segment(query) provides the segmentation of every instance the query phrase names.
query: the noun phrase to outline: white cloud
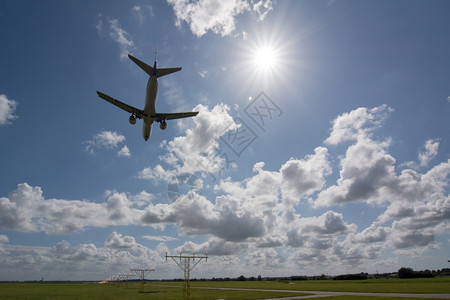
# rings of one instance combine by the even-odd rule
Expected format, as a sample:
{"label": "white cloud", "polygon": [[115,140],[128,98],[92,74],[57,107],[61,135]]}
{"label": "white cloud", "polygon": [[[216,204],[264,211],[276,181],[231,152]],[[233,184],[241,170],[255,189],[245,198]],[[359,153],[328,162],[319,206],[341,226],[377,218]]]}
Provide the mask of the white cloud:
{"label": "white cloud", "polygon": [[101,37],[102,36],[103,26],[103,22],[102,15],[100,12],[98,15],[98,20],[96,25],[95,26],[95,27],[97,30],[98,35]]}
{"label": "white cloud", "polygon": [[[149,261],[153,266],[157,265],[162,270],[168,265],[161,254],[167,247],[161,244],[154,250],[148,248],[135,242],[134,236],[123,236],[119,233],[114,232],[106,239],[104,247],[99,247],[92,243],[73,245],[64,240],[51,247],[24,246],[5,244],[0,244],[0,250],[2,254],[0,258],[0,278],[8,278],[8,280],[36,280],[36,274],[42,274],[45,280],[94,280],[105,279],[110,274],[122,273],[132,266],[149,266]],[[175,272],[169,272],[170,276],[176,277]]]}
{"label": "white cloud", "polygon": [[389,228],[384,227],[380,224],[376,222],[375,222],[369,227],[368,227],[362,231],[354,235],[349,236],[352,243],[365,243],[370,244],[374,243],[383,242],[385,241],[387,237],[389,232]]}
{"label": "white cloud", "polygon": [[[408,246],[408,237],[415,235],[400,228],[400,221],[394,221],[392,229],[382,224],[396,218],[405,219],[412,228],[423,226],[429,231],[426,236],[443,232],[443,221],[447,215],[447,205],[444,187],[448,184],[446,165],[435,167],[426,174],[420,174],[413,170],[403,170],[399,176],[395,172],[395,159],[387,152],[391,141],[376,141],[371,138],[373,130],[381,126],[389,110],[385,105],[374,109],[360,108],[347,114],[339,116],[330,135],[332,142],[355,141],[348,148],[340,163],[340,177],[335,184],[325,188],[325,177],[331,173],[328,149],[318,146],[313,153],[301,159],[290,159],[276,171],[265,171],[263,162],[255,163],[253,169],[256,175],[234,182],[229,178],[222,180],[213,187],[217,195],[213,201],[195,193],[191,193],[170,204],[149,205],[139,221],[155,227],[173,223],[186,235],[208,235],[215,244],[227,243],[229,251],[235,253],[237,247],[271,247],[288,246],[294,248],[302,248],[302,257],[314,257],[318,259],[329,256],[338,260],[341,254],[348,265],[379,258],[382,249]],[[145,169],[140,176],[157,181],[167,181],[169,170],[175,175],[191,157],[184,153],[198,153],[206,142],[205,136],[209,136],[209,147],[214,149],[216,140],[221,130],[215,129],[195,137],[187,130],[186,135],[161,144],[172,152],[170,158],[160,157],[161,161],[168,163],[173,169],[167,170],[160,165]],[[329,206],[356,201],[380,206],[387,203],[387,209],[377,222],[357,233],[356,224],[347,224],[343,214],[331,210],[317,217],[302,217],[294,211],[294,206],[307,196],[314,206]],[[197,133],[210,128],[214,114],[207,110],[204,116],[199,119],[192,130]],[[342,236],[346,237],[344,242],[337,240]],[[202,171],[191,167],[191,172]],[[423,243],[433,240],[424,238]],[[442,210],[437,211],[438,202]]]}
{"label": "white cloud", "polygon": [[135,247],[137,244],[134,237],[130,236],[124,236],[121,234],[114,231],[110,235],[105,242],[105,247],[115,249],[126,249]]}
{"label": "white cloud", "polygon": [[[379,142],[371,139],[371,132],[380,125],[385,109],[379,109],[380,115],[371,110],[360,108],[349,113],[339,116],[334,122],[333,129],[327,142],[331,144],[337,143],[347,140],[356,140],[356,143],[350,146],[341,161],[340,177],[335,185],[329,187],[319,193],[316,199],[312,200],[315,206],[328,206],[356,201],[368,203],[374,205],[388,204],[387,208],[379,217],[376,229],[366,229],[354,237],[353,241],[373,243],[384,242],[384,247],[400,248],[421,247],[433,243],[435,234],[442,232],[442,228],[447,228],[445,221],[450,215],[450,200],[446,190],[449,184],[450,160],[434,167],[425,174],[421,174],[414,170],[408,169],[403,170],[398,176],[395,172],[395,159],[386,151],[391,141]],[[423,151],[419,152],[419,160],[422,166],[427,165],[436,156],[439,143],[439,139],[426,141]],[[394,220],[391,228],[381,227],[381,224]]]}
{"label": "white cloud", "polygon": [[117,153],[118,156],[130,157],[131,155],[130,151],[128,147],[129,146],[124,145]]}
{"label": "white cloud", "polygon": [[439,139],[430,139],[425,142],[424,148],[426,148],[424,150],[419,152],[418,157],[420,166],[424,167],[428,166],[429,162],[437,155],[440,142]]}
{"label": "white cloud", "polygon": [[332,130],[329,137],[325,141],[326,144],[335,145],[347,141],[351,141],[361,139],[365,139],[371,136],[372,131],[380,126],[392,109],[382,104],[381,106],[370,109],[362,107],[354,110],[349,113],[345,113],[337,117],[333,122]]}
{"label": "white cloud", "polygon": [[110,220],[118,222],[124,222],[127,224],[132,222],[132,213],[130,209],[131,203],[127,196],[123,193],[118,193],[116,192],[109,196],[106,205],[106,209]]}
{"label": "white cloud", "polygon": [[179,240],[180,239],[172,237],[166,236],[158,236],[144,235],[143,238],[152,241],[157,241],[166,242]]}
{"label": "white cloud", "polygon": [[[116,132],[106,131],[101,131],[101,132],[95,135],[92,140],[89,140],[85,142],[87,145],[85,148],[86,151],[91,154],[94,154],[94,149],[102,148],[113,149],[111,148],[116,148],[118,145],[126,140],[125,136],[121,135]],[[118,155],[123,149],[118,152]]]}
{"label": "white cloud", "polygon": [[[199,236],[207,240],[200,244],[185,242],[176,249],[201,253],[207,251],[214,256],[223,271],[236,276],[268,269],[273,275],[277,272],[296,272],[300,266],[306,272],[317,272],[318,266],[326,271],[330,265],[342,272],[351,272],[353,266],[369,265],[376,269],[385,250],[403,251],[413,254],[422,251],[433,251],[438,245],[434,236],[449,233],[450,199],[448,194],[450,161],[440,163],[425,173],[409,169],[403,170],[399,175],[395,171],[395,159],[388,151],[391,140],[377,141],[371,137],[373,130],[381,125],[380,110],[365,108],[341,115],[358,123],[350,126],[336,126],[330,134],[337,142],[353,141],[340,159],[339,179],[327,187],[325,179],[331,172],[330,161],[331,151],[323,147],[314,148],[314,152],[298,159],[291,158],[274,170],[268,170],[263,162],[254,163],[252,175],[238,180],[227,178],[216,183],[213,190],[201,196],[196,188],[168,203],[154,203],[154,196],[144,191],[134,196],[108,190],[102,203],[75,200],[45,199],[41,189],[24,183],[6,197],[0,198],[0,229],[57,234],[68,234],[92,227],[139,225],[162,229],[169,224],[176,228],[179,235],[184,237]],[[95,257],[97,266],[115,262],[118,266],[135,265],[154,257],[157,267],[167,246],[161,244],[155,251],[138,244],[135,238],[114,231],[107,238],[102,249],[92,244],[71,245],[63,241],[50,250],[42,248],[25,248],[0,242],[0,249],[10,261],[0,258],[1,269],[14,266],[13,250],[22,261],[32,260],[44,269],[50,264],[68,266],[80,263],[79,270],[91,270]],[[216,159],[217,140],[232,120],[225,105],[218,105],[212,109],[199,106],[201,111],[185,134],[160,145],[170,154],[160,158],[162,165],[144,169],[139,176],[159,182],[168,182],[182,170],[192,173],[204,170],[188,160],[198,161],[198,156],[204,156],[207,162]],[[382,213],[368,227],[358,229],[337,206],[356,201],[374,206]],[[160,242],[172,242],[182,239],[163,235],[143,235],[144,239]],[[116,138],[107,138],[114,135],[104,135],[105,143],[97,142],[104,147],[117,148]],[[334,206],[319,213],[318,206]],[[316,207],[310,208],[305,200],[306,196]],[[198,187],[205,188],[203,181],[199,178]],[[292,265],[288,259],[296,259]],[[392,263],[396,258],[387,258]]]}
{"label": "white cloud", "polygon": [[129,33],[123,29],[121,27],[117,19],[108,19],[108,20],[110,27],[110,36],[114,41],[118,43],[121,49],[121,56],[120,54],[121,59],[126,59],[129,52],[130,54],[134,48],[134,43],[131,38]]}
{"label": "white cloud", "polygon": [[97,203],[75,200],[45,199],[42,191],[40,187],[33,187],[25,183],[18,185],[17,189],[12,192],[6,197],[0,198],[0,228],[28,232],[36,232],[41,231],[53,235],[68,234],[83,230],[87,227],[105,227],[115,225],[124,225],[131,224],[134,218],[138,218],[140,215],[139,211],[131,208],[131,203],[125,194],[121,193],[111,193],[105,203]]}
{"label": "white cloud", "polygon": [[172,5],[177,18],[176,25],[181,27],[181,22],[184,21],[188,23],[192,32],[199,37],[205,34],[208,30],[212,30],[215,33],[224,36],[230,35],[235,28],[235,16],[245,11],[248,7],[248,3],[244,1],[233,0],[229,1],[203,0],[195,1],[193,2],[185,0],[168,0],[168,3]]}
{"label": "white cloud", "polygon": [[200,112],[193,120],[193,126],[187,129],[184,136],[175,137],[172,141],[162,143],[161,146],[169,152],[159,159],[171,165],[174,170],[168,170],[159,164],[152,168],[146,168],[139,173],[138,177],[144,179],[158,180],[162,179],[168,181],[176,175],[184,173],[191,174],[198,172],[214,173],[220,170],[225,162],[224,158],[220,157],[217,152],[218,144],[217,140],[226,132],[234,129],[238,126],[228,112],[230,108],[223,104],[219,104],[210,109],[206,106],[200,104],[193,109]]}
{"label": "white cloud", "polygon": [[314,192],[322,189],[325,183],[324,176],[331,174],[331,168],[327,159],[328,153],[327,149],[322,147],[316,147],[314,155],[307,155],[304,160],[291,159],[288,161],[281,167],[280,172],[282,176],[282,181],[281,190],[283,194],[283,199],[288,203],[297,203],[305,196],[310,195]]}
{"label": "white cloud", "polygon": [[253,6],[252,10],[257,14],[257,21],[263,21],[264,19],[267,15],[273,8],[272,4],[273,4],[271,0],[265,0],[267,1],[261,0],[255,4],[253,0],[252,2]]}
{"label": "white cloud", "polygon": [[131,200],[134,206],[140,207],[144,206],[152,202],[155,198],[155,196],[145,191],[141,191],[140,193],[131,197],[130,202]]}
{"label": "white cloud", "polygon": [[138,6],[140,5],[136,5],[132,7],[132,12],[134,16],[138,21],[141,26],[143,25],[144,21],[147,16],[153,17],[154,16],[153,7],[150,5]]}
{"label": "white cloud", "polygon": [[227,36],[232,34],[235,29],[236,22],[235,17],[247,11],[255,13],[257,17],[257,21],[263,21],[269,11],[273,9],[271,0],[261,0],[257,2],[253,1],[232,0],[230,1],[204,0],[189,1],[187,0],[168,0],[168,3],[172,5],[177,19],[175,24],[180,27],[183,21],[188,24],[192,33],[199,37],[203,35],[209,30],[222,36]]}
{"label": "white cloud", "polygon": [[[121,60],[127,59],[127,55],[135,50],[135,45],[130,35],[127,31],[122,28],[118,20],[106,16],[107,25],[110,25],[105,28],[103,15],[100,12],[97,17],[98,18],[97,23],[93,26],[95,27],[100,38],[102,38],[106,32],[110,39],[118,44],[120,48],[120,56]],[[144,11],[147,10],[152,13],[151,6],[145,6],[145,10],[139,6],[134,6],[132,10],[133,14],[135,14],[141,25],[145,16]]]}
{"label": "white cloud", "polygon": [[2,94],[0,94],[0,125],[6,125],[11,124],[12,119],[14,119],[18,117],[14,115],[14,112],[16,108],[18,103],[14,100],[12,99],[8,99],[6,95]]}
{"label": "white cloud", "polygon": [[3,243],[8,243],[9,241],[9,240],[8,236],[4,235],[1,235],[0,233],[0,244]]}
{"label": "white cloud", "polygon": [[9,194],[8,197],[0,197],[0,228],[23,231],[37,231],[35,223],[32,219],[37,207],[38,203],[41,203],[43,199],[42,190],[38,187],[32,187],[25,183],[23,184],[19,184],[17,189]]}
{"label": "white cloud", "polygon": [[348,148],[345,157],[341,159],[341,166],[340,177],[337,181],[337,184],[329,187],[319,193],[318,197],[313,202],[314,206],[327,206],[349,202],[362,201],[370,203],[380,203],[388,200],[384,195],[384,190],[394,184],[397,180],[394,170],[395,159],[387,153],[386,149],[390,142],[376,142],[369,139],[364,140],[360,138],[357,143]]}
{"label": "white cloud", "polygon": [[141,171],[138,173],[137,177],[141,179],[150,180],[157,182],[157,183],[162,180],[163,181],[168,182],[178,174],[179,173],[173,170],[167,170],[163,168],[160,164],[159,164],[152,168],[145,168]]}

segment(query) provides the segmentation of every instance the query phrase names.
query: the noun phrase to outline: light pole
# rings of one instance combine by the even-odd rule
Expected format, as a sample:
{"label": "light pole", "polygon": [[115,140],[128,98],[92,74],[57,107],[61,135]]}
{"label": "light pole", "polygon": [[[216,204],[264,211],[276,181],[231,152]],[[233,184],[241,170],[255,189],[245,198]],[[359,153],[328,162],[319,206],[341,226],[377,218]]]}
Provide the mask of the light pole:
{"label": "light pole", "polygon": [[[206,250],[205,256],[195,256],[195,251],[192,256],[184,255],[183,256],[181,250],[179,254],[180,255],[172,256],[168,255],[168,254],[167,250],[165,257],[167,262],[167,258],[171,258],[184,273],[184,282],[183,291],[184,299],[189,299],[190,295],[190,273],[198,264],[204,258],[207,262],[208,254]],[[182,265],[181,260],[184,259],[184,265]],[[194,264],[191,267],[191,259]],[[197,257],[198,261],[194,263],[194,262]],[[178,258],[180,261],[179,263],[177,260]]]}

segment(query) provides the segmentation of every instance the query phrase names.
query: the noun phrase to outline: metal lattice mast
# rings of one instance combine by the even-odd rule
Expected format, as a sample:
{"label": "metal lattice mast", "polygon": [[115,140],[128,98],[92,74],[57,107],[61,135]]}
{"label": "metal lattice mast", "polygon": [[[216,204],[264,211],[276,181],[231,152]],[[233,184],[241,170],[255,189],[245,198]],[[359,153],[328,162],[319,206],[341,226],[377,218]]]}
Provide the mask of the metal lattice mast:
{"label": "metal lattice mast", "polygon": [[125,288],[128,288],[128,283],[129,277],[134,276],[135,276],[135,274],[131,274],[132,273],[128,274],[119,274],[118,276],[120,281],[120,279],[125,279]]}
{"label": "metal lattice mast", "polygon": [[[171,258],[183,272],[184,274],[184,282],[183,291],[184,299],[189,299],[190,295],[190,273],[198,264],[204,258],[207,262],[208,254],[206,251],[205,256],[195,256],[195,251],[192,256],[181,255],[183,254],[180,250],[180,254],[176,256],[172,256],[168,255],[168,253],[166,250],[166,260],[167,262],[167,258]],[[191,268],[191,258],[193,263],[197,257],[198,261],[194,263]],[[184,260],[184,266],[180,263],[183,258]],[[179,263],[176,259],[180,259]]]}
{"label": "metal lattice mast", "polygon": [[143,293],[144,291],[145,277],[149,272],[154,271],[156,270],[154,269],[147,269],[135,268],[131,268],[131,272],[134,272],[140,277],[141,281],[140,288],[139,292]]}

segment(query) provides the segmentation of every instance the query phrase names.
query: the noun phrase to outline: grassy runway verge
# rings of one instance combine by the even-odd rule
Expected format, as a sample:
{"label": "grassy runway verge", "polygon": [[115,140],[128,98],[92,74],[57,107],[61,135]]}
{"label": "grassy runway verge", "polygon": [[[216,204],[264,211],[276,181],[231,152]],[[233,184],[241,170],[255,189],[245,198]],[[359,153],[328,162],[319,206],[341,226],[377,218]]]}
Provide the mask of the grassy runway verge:
{"label": "grassy runway verge", "polygon": [[[52,300],[61,299],[102,299],[107,300],[112,299],[116,300],[129,299],[183,299],[183,294],[182,283],[178,282],[169,284],[170,286],[153,285],[152,283],[147,283],[144,289],[144,293],[139,293],[139,283],[134,282],[129,284],[127,289],[123,283],[120,287],[114,284],[74,283],[0,283],[0,299],[25,299],[30,300],[47,299]],[[257,299],[278,298],[290,296],[297,296],[308,295],[304,293],[265,292],[245,291],[220,291],[214,290],[192,289],[190,299],[216,299],[220,298],[225,299]]]}
{"label": "grassy runway verge", "polygon": [[[339,281],[325,280],[311,281],[227,281],[191,281],[191,299],[260,299],[289,297],[307,295],[308,291],[362,292],[383,293],[413,293],[432,294],[446,293],[450,294],[450,277],[438,277],[440,278],[420,279],[376,279],[356,281]],[[0,299],[119,299],[182,299],[182,282],[148,282],[145,286],[144,293],[139,293],[139,282],[130,282],[127,289],[123,283],[120,287],[112,284],[78,283],[0,283]],[[278,290],[294,290],[299,292],[295,293],[260,291],[243,291],[202,289],[201,287],[212,288],[232,288]],[[331,299],[369,299],[365,297],[344,296],[346,297],[331,297]],[[369,297],[373,299],[396,299],[383,297]]]}

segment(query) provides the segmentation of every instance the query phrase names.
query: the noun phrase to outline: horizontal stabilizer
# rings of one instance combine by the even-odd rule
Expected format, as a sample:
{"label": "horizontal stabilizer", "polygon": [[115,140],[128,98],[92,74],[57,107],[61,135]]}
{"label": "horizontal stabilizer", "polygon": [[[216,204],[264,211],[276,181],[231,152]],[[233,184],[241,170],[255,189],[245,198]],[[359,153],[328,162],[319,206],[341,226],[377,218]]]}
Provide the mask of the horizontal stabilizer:
{"label": "horizontal stabilizer", "polygon": [[[128,53],[128,57],[150,76],[155,75],[155,73],[157,77],[161,77],[170,74],[181,70],[182,68],[181,67],[171,68],[164,68],[153,70],[154,68],[150,66],[138,59],[129,54]],[[155,65],[156,67],[156,63],[155,61]]]}
{"label": "horizontal stabilizer", "polygon": [[128,57],[134,62],[143,70],[150,76],[152,76],[153,68],[145,63],[136,58],[129,54],[128,53]]}
{"label": "horizontal stabilizer", "polygon": [[183,68],[179,67],[175,67],[177,68],[165,68],[157,69],[157,76],[158,78],[164,76],[181,70]]}

